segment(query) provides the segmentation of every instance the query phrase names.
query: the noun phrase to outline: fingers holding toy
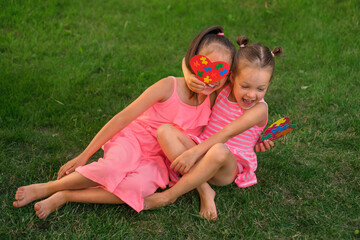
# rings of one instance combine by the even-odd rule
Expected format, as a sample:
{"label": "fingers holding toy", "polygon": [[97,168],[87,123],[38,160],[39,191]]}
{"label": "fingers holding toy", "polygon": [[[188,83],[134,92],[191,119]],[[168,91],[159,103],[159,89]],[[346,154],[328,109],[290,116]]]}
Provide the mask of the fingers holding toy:
{"label": "fingers holding toy", "polygon": [[197,93],[201,93],[205,88],[205,83],[204,83],[197,78],[186,66],[185,61],[185,59],[183,59],[182,64],[182,68],[185,80],[190,90]]}
{"label": "fingers holding toy", "polygon": [[255,145],[255,151],[258,152],[266,152],[264,151],[268,150],[274,146],[274,142],[270,140],[265,140],[265,141],[258,143]]}
{"label": "fingers holding toy", "polygon": [[193,92],[200,93],[205,89],[205,84],[197,78],[196,77],[196,76],[192,74],[193,75],[188,76],[185,80],[188,84],[188,86]]}

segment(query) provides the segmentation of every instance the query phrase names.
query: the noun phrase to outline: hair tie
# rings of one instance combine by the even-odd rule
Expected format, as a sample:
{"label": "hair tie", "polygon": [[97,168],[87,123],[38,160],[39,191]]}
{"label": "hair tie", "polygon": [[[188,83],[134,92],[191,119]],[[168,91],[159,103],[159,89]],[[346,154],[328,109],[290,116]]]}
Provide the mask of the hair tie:
{"label": "hair tie", "polygon": [[224,33],[220,32],[216,35],[224,36]]}
{"label": "hair tie", "polygon": [[242,44],[241,43],[240,48],[244,48],[245,46],[246,45]]}
{"label": "hair tie", "polygon": [[273,52],[271,52],[272,57],[274,57],[275,56]]}

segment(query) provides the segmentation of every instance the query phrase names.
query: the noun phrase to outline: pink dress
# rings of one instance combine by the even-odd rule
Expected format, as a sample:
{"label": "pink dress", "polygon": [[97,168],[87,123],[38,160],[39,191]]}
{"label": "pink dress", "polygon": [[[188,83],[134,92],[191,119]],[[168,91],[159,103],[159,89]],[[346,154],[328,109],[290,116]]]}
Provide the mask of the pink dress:
{"label": "pink dress", "polygon": [[174,86],[173,93],[169,99],[161,103],[156,103],[104,145],[104,157],[95,162],[77,168],[75,170],[87,178],[100,184],[106,190],[114,194],[139,213],[143,208],[143,199],[152,194],[160,187],[165,188],[169,181],[168,169],[164,163],[164,155],[156,138],[156,131],[159,126],[166,123],[176,124],[189,134],[199,135],[204,127],[208,122],[211,112],[209,96],[203,103],[198,106],[191,106],[182,102],[177,93],[177,81],[175,77],[171,77],[174,79]]}
{"label": "pink dress", "polygon": [[[234,155],[237,161],[239,172],[235,180],[238,187],[245,188],[257,183],[257,179],[255,173],[254,173],[257,167],[257,158],[254,151],[254,147],[258,140],[266,124],[262,127],[254,126],[238,135],[228,140],[225,144]],[[197,137],[191,134],[190,135],[198,144],[204,141],[211,136],[222,129],[228,124],[242,115],[244,111],[236,102],[232,102],[227,99],[231,91],[229,84],[220,92],[217,98],[208,124],[201,135]],[[170,182],[169,186],[174,185],[179,179],[179,174],[169,169]],[[260,102],[264,102],[263,98]]]}

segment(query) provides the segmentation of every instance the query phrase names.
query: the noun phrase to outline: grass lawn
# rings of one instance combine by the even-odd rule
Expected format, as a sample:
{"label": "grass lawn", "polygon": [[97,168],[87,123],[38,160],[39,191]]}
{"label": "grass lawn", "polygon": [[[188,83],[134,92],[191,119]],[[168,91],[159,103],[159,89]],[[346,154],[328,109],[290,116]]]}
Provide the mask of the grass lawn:
{"label": "grass lawn", "polygon": [[[132,1],[60,0],[56,1],[2,0],[0,4],[0,204],[0,239],[75,239],[79,238],[100,239],[242,239],[359,239],[360,221],[360,103],[359,99],[360,87],[360,28],[359,23],[360,1],[354,0],[305,1],[265,0],[180,1],[140,0]],[[219,218],[215,223],[198,218],[199,200],[196,192],[189,193],[170,206],[138,214],[126,205],[68,204],[44,220],[37,219],[32,204],[17,210],[12,205],[17,187],[54,179],[60,166],[80,153],[108,120],[131,102],[149,86],[160,79],[170,75],[181,76],[181,61],[191,40],[200,31],[211,24],[224,26],[226,36],[235,42],[235,36],[245,35],[272,48],[278,45],[283,47],[284,55],[276,61],[275,75],[266,98],[269,105],[269,122],[287,116],[298,126],[290,135],[278,140],[273,150],[258,154],[259,164],[257,171],[258,184],[246,189],[238,189],[235,184],[225,187],[215,187]],[[102,155],[100,151],[93,156],[93,161]]]}

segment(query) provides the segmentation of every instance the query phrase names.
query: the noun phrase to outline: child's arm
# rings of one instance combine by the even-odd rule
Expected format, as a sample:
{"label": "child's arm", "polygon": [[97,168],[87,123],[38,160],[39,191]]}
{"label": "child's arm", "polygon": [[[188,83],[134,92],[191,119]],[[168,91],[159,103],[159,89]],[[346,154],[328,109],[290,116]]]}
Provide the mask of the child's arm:
{"label": "child's arm", "polygon": [[205,83],[204,83],[197,78],[196,77],[187,67],[185,63],[185,58],[183,58],[182,63],[182,68],[185,80],[186,81],[188,86],[193,92],[200,93],[204,90],[205,86]]}
{"label": "child's arm", "polygon": [[174,161],[171,165],[171,168],[175,171],[182,171],[179,173],[186,174],[195,163],[198,160],[216,143],[224,143],[230,139],[252,127],[260,124],[264,122],[266,118],[267,114],[267,105],[264,103],[258,103],[257,105],[248,110],[244,112],[244,114],[232,122],[227,125],[221,130],[210,137],[203,142],[198,145],[191,148],[183,153],[177,158]]}
{"label": "child's arm", "polygon": [[110,140],[113,136],[124,128],[149,108],[155,103],[164,101],[170,97],[172,93],[173,87],[173,79],[166,78],[159,81],[151,86],[147,89],[134,101],[128,106],[112,118],[96,135],[84,151],[80,155],[73,159],[68,162],[61,167],[58,173],[58,179],[74,171],[76,167],[84,165],[91,156],[103,146],[106,142]]}

